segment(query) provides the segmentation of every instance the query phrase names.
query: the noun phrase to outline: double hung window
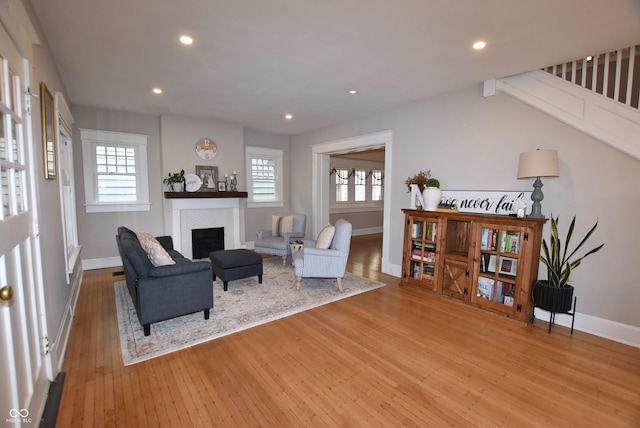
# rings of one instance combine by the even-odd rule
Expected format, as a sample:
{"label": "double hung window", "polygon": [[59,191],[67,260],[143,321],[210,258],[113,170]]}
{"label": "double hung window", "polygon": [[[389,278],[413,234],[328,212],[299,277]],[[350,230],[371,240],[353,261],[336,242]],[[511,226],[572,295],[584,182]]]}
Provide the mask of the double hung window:
{"label": "double hung window", "polygon": [[245,149],[248,196],[247,207],[283,207],[283,151],[279,149],[275,149],[252,147],[246,147]]}
{"label": "double hung window", "polygon": [[85,189],[86,212],[140,211],[146,211],[150,210],[148,183],[147,158],[147,136],[143,135],[85,129],[80,129],[83,149],[83,157]]}

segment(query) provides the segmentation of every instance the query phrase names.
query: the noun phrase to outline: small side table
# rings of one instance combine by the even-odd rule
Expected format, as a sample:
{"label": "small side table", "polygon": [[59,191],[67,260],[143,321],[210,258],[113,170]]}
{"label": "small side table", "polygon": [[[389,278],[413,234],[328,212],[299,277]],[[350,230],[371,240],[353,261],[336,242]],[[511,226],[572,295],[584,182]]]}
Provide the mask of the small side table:
{"label": "small side table", "polygon": [[298,251],[302,249],[303,249],[303,241],[299,240],[301,241],[291,241],[290,243],[290,247],[292,258],[292,266],[293,264],[293,254]]}

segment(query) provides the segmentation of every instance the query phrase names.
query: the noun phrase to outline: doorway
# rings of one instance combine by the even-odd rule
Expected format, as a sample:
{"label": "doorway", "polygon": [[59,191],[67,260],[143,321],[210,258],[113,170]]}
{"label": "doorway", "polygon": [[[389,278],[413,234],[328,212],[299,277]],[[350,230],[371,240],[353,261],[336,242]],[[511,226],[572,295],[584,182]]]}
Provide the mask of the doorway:
{"label": "doorway", "polygon": [[390,203],[390,188],[386,181],[391,177],[392,153],[392,131],[383,131],[377,133],[369,134],[346,139],[327,142],[312,146],[312,182],[314,183],[312,191],[312,210],[313,216],[312,233],[315,237],[325,224],[329,223],[330,213],[329,214],[330,199],[329,182],[326,178],[330,168],[330,154],[360,151],[381,148],[385,149],[385,159],[384,174],[385,180],[384,193],[382,255],[382,272],[391,274],[391,267],[389,261]]}

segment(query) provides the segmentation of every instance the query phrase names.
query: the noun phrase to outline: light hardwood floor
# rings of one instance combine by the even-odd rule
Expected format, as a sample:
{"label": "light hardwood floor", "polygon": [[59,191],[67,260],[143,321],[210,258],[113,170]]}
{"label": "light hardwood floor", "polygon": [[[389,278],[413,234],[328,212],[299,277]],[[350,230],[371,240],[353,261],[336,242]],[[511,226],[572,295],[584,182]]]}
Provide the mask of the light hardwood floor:
{"label": "light hardwood floor", "polygon": [[85,272],[63,370],[67,373],[57,427],[105,427],[313,426],[598,427],[640,427],[640,349],[575,331],[572,337],[567,329],[556,325],[550,335],[544,322],[527,325],[432,295],[414,287],[399,286],[397,278],[380,273],[381,235],[354,237],[348,270],[384,282],[388,286],[161,357],[124,368],[121,360],[114,297],[112,268]]}

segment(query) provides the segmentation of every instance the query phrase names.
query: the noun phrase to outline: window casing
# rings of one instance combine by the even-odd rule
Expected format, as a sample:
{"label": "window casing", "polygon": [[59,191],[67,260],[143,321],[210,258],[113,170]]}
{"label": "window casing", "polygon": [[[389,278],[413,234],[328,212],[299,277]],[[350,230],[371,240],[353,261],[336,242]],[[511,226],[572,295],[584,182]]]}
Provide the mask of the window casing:
{"label": "window casing", "polygon": [[283,207],[283,151],[279,149],[273,149],[253,147],[245,147],[246,170],[247,186],[248,194],[247,207]]}
{"label": "window casing", "polygon": [[75,202],[76,198],[73,161],[73,150],[72,133],[71,128],[73,123],[73,119],[65,99],[61,93],[56,92],[55,97],[55,109],[57,120],[56,125],[57,143],[60,177],[59,184],[60,188],[61,208],[61,214],[66,258],[65,259],[65,264],[67,276],[67,284],[70,284],[71,277],[79,257],[81,248],[79,242],[77,228],[76,206]]}
{"label": "window casing", "polygon": [[85,207],[87,212],[146,211],[150,209],[149,199],[147,157],[147,135],[85,129],[80,129],[83,151],[83,158],[85,189]]}
{"label": "window casing", "polygon": [[371,201],[383,201],[383,181],[384,171],[380,169],[376,170],[372,170],[371,179]]}
{"label": "window casing", "polygon": [[334,172],[336,185],[335,188],[335,202],[349,202],[349,181],[350,171],[347,169],[341,169],[336,169],[335,174]]}
{"label": "window casing", "polygon": [[330,213],[353,212],[365,210],[383,210],[383,188],[384,166],[377,162],[373,162],[335,159],[330,177],[331,181],[331,201]]}

